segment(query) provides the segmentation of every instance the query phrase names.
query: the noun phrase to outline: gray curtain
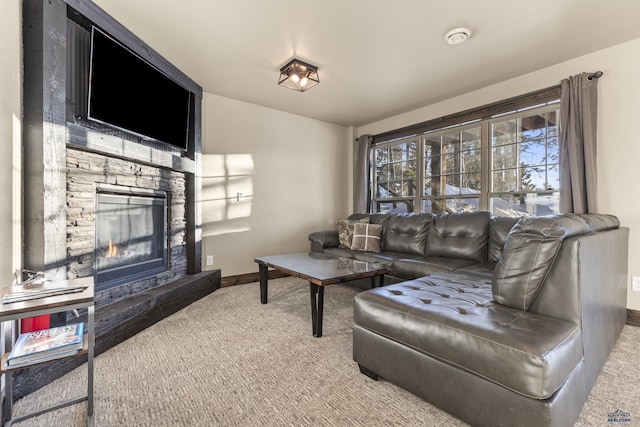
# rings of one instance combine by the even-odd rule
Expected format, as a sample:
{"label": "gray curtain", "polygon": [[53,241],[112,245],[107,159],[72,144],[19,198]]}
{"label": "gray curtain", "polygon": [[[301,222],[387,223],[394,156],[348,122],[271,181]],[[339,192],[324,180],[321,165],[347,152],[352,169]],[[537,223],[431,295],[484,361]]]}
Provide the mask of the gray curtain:
{"label": "gray curtain", "polygon": [[370,158],[371,149],[373,138],[373,136],[369,135],[362,135],[357,140],[357,147],[355,171],[354,184],[354,213],[368,213],[370,200],[369,194]]}
{"label": "gray curtain", "polygon": [[589,79],[589,73],[584,73],[561,80],[560,126],[560,213],[597,213],[596,144],[597,92],[597,78]]}

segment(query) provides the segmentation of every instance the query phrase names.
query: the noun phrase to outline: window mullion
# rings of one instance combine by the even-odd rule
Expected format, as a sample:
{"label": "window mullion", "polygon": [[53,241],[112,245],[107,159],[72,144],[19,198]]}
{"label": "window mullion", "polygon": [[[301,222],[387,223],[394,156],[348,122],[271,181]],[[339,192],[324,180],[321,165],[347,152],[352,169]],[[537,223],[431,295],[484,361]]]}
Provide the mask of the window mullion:
{"label": "window mullion", "polygon": [[490,190],[491,178],[491,139],[489,122],[485,120],[481,122],[481,189],[482,187],[480,202],[480,209],[482,210],[489,211]]}
{"label": "window mullion", "polygon": [[416,162],[416,192],[414,202],[414,212],[423,212],[424,179],[424,150],[425,138],[421,137],[417,139]]}
{"label": "window mullion", "polygon": [[522,179],[522,175],[523,169],[520,161],[522,152],[522,142],[519,136],[519,131],[522,127],[522,118],[516,118],[516,130],[515,147],[517,163],[515,165],[515,191],[518,192],[523,190]]}

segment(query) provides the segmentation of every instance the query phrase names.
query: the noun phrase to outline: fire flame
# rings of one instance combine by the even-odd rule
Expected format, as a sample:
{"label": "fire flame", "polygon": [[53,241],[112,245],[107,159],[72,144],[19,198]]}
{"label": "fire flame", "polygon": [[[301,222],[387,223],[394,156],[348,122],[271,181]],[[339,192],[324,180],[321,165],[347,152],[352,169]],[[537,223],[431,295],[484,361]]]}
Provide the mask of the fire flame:
{"label": "fire flame", "polygon": [[110,239],[109,238],[108,248],[106,256],[106,258],[118,257],[118,249],[117,245],[113,244],[112,240]]}

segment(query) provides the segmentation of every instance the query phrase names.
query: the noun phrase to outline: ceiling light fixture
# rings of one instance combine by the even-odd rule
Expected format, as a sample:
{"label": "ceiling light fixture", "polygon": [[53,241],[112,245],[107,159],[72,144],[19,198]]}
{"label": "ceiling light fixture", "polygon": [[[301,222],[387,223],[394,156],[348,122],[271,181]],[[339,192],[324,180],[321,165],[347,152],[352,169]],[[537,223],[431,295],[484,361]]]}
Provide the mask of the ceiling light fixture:
{"label": "ceiling light fixture", "polygon": [[278,81],[278,85],[298,91],[303,92],[315,86],[319,83],[318,68],[312,65],[295,58],[294,58],[280,69],[280,76]]}
{"label": "ceiling light fixture", "polygon": [[464,42],[471,37],[472,33],[470,29],[466,28],[455,28],[446,33],[444,37],[445,42],[450,45],[458,45]]}

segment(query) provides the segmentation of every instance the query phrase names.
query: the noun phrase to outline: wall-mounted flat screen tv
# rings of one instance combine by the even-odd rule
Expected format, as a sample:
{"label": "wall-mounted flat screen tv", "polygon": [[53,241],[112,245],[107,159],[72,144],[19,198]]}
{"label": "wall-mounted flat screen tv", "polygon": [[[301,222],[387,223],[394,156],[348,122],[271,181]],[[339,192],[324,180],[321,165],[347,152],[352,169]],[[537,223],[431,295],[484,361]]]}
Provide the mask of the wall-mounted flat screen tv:
{"label": "wall-mounted flat screen tv", "polygon": [[190,92],[155,67],[97,28],[93,27],[91,38],[91,53],[89,87],[88,118],[135,134],[145,139],[149,139],[172,145],[183,150],[187,149],[190,105]]}

